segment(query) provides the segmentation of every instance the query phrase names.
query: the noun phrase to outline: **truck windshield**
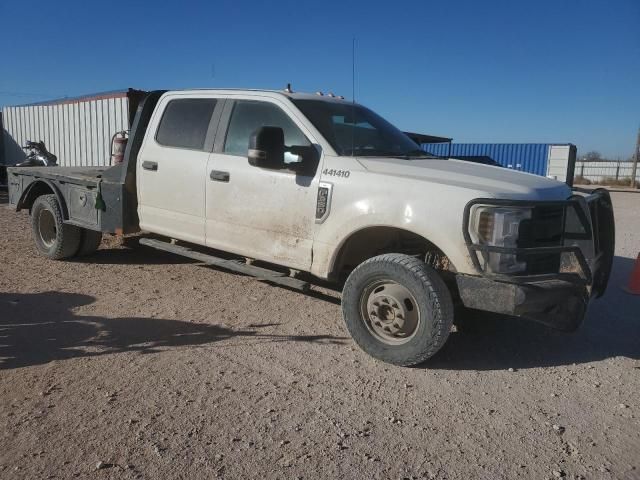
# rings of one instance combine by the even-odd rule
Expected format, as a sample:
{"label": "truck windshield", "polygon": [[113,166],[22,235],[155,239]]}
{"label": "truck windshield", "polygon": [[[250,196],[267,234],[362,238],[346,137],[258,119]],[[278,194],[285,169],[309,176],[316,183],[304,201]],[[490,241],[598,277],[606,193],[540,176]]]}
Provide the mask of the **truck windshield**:
{"label": "truck windshield", "polygon": [[408,158],[433,156],[421,150],[417,144],[394,126],[372,111],[360,105],[343,102],[328,101],[320,99],[291,99],[294,103],[314,125],[340,156],[382,156]]}

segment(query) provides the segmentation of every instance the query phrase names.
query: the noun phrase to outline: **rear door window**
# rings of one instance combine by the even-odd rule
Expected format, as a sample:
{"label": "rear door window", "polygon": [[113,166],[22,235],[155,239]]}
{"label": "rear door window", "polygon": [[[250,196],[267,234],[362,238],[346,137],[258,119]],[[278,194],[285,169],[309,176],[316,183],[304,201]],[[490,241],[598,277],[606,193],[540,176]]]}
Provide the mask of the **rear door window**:
{"label": "rear door window", "polygon": [[176,99],[168,103],[163,114],[156,136],[156,141],[163,146],[199,150],[203,149],[209,125],[216,103],[216,99]]}

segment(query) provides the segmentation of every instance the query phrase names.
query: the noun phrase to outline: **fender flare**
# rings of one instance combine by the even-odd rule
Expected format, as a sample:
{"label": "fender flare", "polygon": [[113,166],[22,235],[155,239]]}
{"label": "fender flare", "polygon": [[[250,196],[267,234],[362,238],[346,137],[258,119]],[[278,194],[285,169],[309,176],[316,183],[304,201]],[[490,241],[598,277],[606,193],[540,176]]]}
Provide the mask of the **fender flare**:
{"label": "fender flare", "polygon": [[[448,254],[437,244],[421,233],[418,232],[405,226],[399,226],[391,224],[378,223],[374,223],[366,226],[360,226],[350,231],[342,237],[339,243],[335,247],[328,258],[328,271],[332,273],[335,271],[336,266],[339,262],[344,248],[349,241],[356,235],[366,230],[376,228],[386,228],[401,231],[415,235],[421,238],[444,254],[448,258],[450,258]],[[450,260],[451,265],[456,272],[454,263]]]}
{"label": "fender flare", "polygon": [[56,197],[61,208],[64,220],[69,220],[68,209],[64,197],[58,186],[49,180],[40,178],[29,184],[22,194],[16,205],[16,211],[19,211],[23,209],[30,209],[33,203],[38,196],[36,190],[41,186],[46,186]]}

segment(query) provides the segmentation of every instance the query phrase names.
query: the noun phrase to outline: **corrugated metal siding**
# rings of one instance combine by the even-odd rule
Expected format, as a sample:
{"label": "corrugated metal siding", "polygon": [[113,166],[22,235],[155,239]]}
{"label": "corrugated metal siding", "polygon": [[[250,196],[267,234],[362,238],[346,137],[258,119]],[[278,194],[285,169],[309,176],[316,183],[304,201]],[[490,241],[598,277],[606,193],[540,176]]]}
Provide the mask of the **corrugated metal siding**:
{"label": "corrugated metal siding", "polygon": [[60,166],[101,166],[108,165],[110,160],[109,155],[111,137],[115,132],[128,129],[128,99],[125,92],[119,94],[112,94],[107,98],[95,98],[85,97],[81,99],[56,103],[9,107],[3,109],[5,163],[9,166],[18,163],[25,158],[25,151],[20,148],[27,140],[44,141],[49,151],[56,155]]}
{"label": "corrugated metal siding", "polygon": [[549,144],[506,144],[476,143],[472,144],[458,143],[438,143],[434,144],[423,144],[422,148],[426,151],[435,155],[444,156],[451,155],[452,157],[461,156],[486,156],[491,158],[501,165],[505,167],[545,176],[547,173],[547,165],[549,148]]}

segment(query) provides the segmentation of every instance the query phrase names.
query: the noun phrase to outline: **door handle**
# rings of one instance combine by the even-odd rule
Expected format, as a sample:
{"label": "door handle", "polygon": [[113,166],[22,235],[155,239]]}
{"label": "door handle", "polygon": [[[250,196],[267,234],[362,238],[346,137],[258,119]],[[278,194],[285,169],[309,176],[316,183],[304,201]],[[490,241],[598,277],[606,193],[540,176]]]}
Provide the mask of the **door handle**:
{"label": "door handle", "polygon": [[157,162],[145,161],[143,161],[142,166],[143,169],[152,171],[156,171],[158,170],[158,166]]}
{"label": "door handle", "polygon": [[230,176],[229,172],[213,170],[210,172],[210,176],[211,180],[216,181],[225,182],[229,182],[230,178]]}

